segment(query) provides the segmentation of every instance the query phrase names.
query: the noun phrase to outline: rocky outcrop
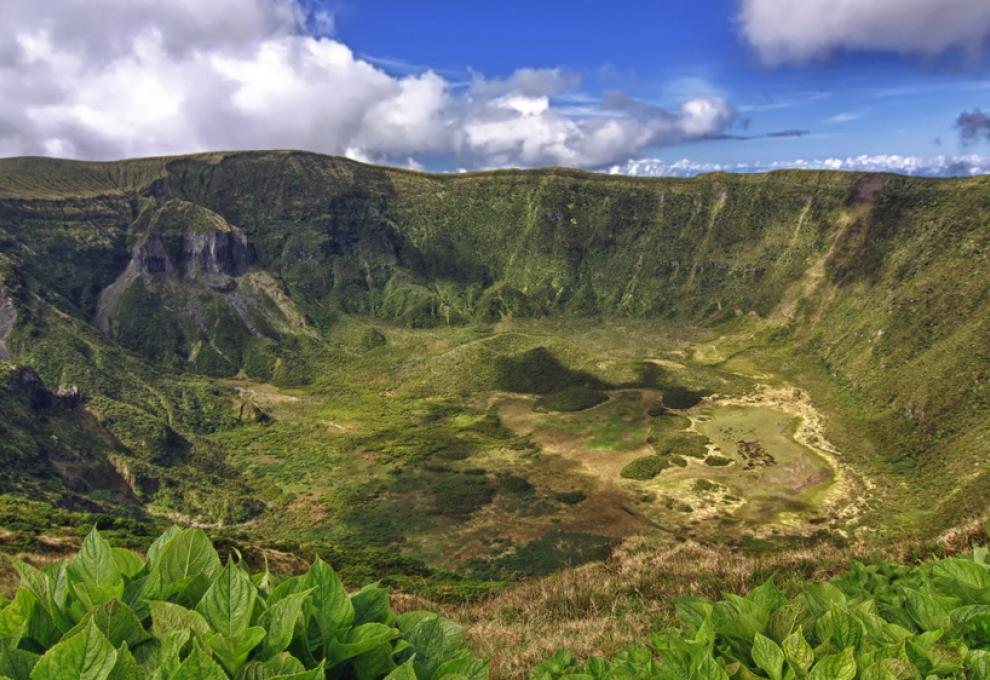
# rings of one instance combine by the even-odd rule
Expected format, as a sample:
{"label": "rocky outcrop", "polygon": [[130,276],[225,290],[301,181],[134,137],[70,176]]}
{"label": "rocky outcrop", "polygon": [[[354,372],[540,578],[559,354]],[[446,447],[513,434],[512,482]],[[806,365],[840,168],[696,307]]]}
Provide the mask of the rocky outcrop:
{"label": "rocky outcrop", "polygon": [[1,285],[0,287],[0,360],[10,360],[11,356],[6,344],[16,322],[17,315],[12,298],[6,295]]}
{"label": "rocky outcrop", "polygon": [[111,322],[116,313],[123,295],[138,281],[148,290],[175,301],[192,287],[204,287],[220,293],[230,293],[238,287],[236,278],[248,272],[255,256],[243,232],[227,223],[222,217],[205,208],[174,199],[155,210],[138,218],[134,227],[139,233],[126,269],[113,283],[101,292],[97,308],[96,323],[104,333],[111,334]]}
{"label": "rocky outcrop", "polygon": [[253,339],[277,339],[281,333],[299,331],[302,316],[291,302],[274,290],[280,288],[268,273],[255,268],[256,255],[244,232],[207,208],[174,198],[154,207],[146,207],[130,228],[133,241],[130,258],[123,273],[100,293],[95,322],[100,329],[121,344],[153,360],[180,360],[205,373],[230,374],[239,371],[246,345]]}
{"label": "rocky outcrop", "polygon": [[182,260],[188,274],[197,274],[239,276],[246,272],[255,258],[244,234],[238,229],[232,228],[228,231],[213,231],[206,234],[185,234]]}

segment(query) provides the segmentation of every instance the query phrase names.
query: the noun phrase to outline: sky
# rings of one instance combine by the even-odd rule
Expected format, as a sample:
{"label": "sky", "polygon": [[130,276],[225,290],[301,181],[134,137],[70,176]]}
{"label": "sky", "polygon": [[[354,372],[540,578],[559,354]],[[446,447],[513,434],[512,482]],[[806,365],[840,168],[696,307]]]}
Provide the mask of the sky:
{"label": "sky", "polygon": [[454,0],[90,0],[5,0],[0,6],[0,156],[39,155],[96,160],[217,150],[292,148],[347,156],[359,160],[444,172],[503,167],[563,166],[637,175],[687,175],[714,170],[755,171],[786,167],[886,170],[910,174],[961,175],[990,172],[990,0],[693,0],[689,2],[645,2],[638,0],[510,0],[466,2]]}

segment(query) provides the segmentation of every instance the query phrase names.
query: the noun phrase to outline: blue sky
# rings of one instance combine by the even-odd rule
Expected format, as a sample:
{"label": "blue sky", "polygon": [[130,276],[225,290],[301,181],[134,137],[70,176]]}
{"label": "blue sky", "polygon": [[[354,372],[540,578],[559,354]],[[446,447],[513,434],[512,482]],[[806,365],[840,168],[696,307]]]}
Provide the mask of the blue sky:
{"label": "blue sky", "polygon": [[990,60],[990,2],[971,0],[699,0],[691,2],[508,0],[497,2],[366,0],[177,0],[165,4],[152,0],[91,0],[83,6],[73,0],[5,0],[0,17],[0,156],[37,154],[96,159],[227,149],[291,147],[437,171],[513,166],[558,165],[643,174],[685,174],[716,169],[748,171],[790,166],[882,169],[923,174],[967,174],[990,171]]}
{"label": "blue sky", "polygon": [[[962,110],[990,106],[990,78],[985,57],[973,58],[950,49],[938,55],[894,54],[884,50],[838,50],[807,63],[766,65],[743,35],[735,3],[725,0],[668,3],[621,0],[543,1],[506,0],[498,3],[406,2],[367,0],[359,2],[309,3],[310,11],[326,10],[333,13],[335,34],[361,55],[395,74],[432,68],[454,79],[470,80],[472,72],[504,78],[520,67],[558,68],[581,77],[580,92],[594,99],[611,88],[661,106],[673,106],[685,98],[714,93],[725,97],[739,112],[731,134],[754,139],[702,141],[644,150],[647,154],[671,160],[687,157],[705,163],[738,163],[891,154],[922,156],[969,154],[977,151],[962,144],[954,123]],[[801,130],[802,136],[770,137],[762,135]]]}

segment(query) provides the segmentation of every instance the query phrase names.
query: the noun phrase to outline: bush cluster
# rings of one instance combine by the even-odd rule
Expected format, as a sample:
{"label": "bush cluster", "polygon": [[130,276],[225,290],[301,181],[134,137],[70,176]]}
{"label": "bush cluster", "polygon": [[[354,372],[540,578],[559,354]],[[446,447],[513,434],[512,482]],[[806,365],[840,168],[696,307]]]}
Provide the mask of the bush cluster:
{"label": "bush cluster", "polygon": [[15,680],[227,680],[314,680],[329,677],[362,680],[455,680],[487,680],[487,664],[473,657],[462,643],[463,631],[449,620],[423,610],[397,615],[390,610],[388,590],[373,585],[349,594],[331,567],[317,558],[306,574],[279,580],[267,571],[251,574],[233,556],[224,564],[202,530],[172,528],[151,544],[146,559],[128,550],[112,547],[95,529],[86,537],[77,556],[38,569],[19,561],[15,564],[23,582],[12,601],[3,601],[0,610],[0,677]]}

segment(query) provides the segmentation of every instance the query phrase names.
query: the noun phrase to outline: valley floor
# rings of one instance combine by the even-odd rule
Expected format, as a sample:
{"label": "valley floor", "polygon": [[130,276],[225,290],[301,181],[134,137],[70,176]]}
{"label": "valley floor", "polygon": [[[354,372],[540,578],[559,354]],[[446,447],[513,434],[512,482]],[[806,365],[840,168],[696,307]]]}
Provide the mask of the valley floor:
{"label": "valley floor", "polygon": [[[831,415],[822,413],[809,393],[783,377],[740,361],[713,363],[695,358],[700,333],[639,322],[592,323],[508,322],[496,327],[418,330],[382,328],[388,346],[361,352],[347,341],[366,332],[363,322],[352,320],[335,355],[328,359],[312,385],[287,390],[241,380],[225,381],[244,401],[265,414],[264,420],[212,435],[236,467],[263,495],[270,510],[241,528],[246,532],[286,540],[381,548],[483,580],[535,576],[603,557],[628,537],[645,536],[669,545],[689,540],[740,546],[800,545],[825,535],[849,535],[864,508],[869,483],[848,461],[858,459],[830,440]],[[635,468],[659,468],[643,475]]]}

